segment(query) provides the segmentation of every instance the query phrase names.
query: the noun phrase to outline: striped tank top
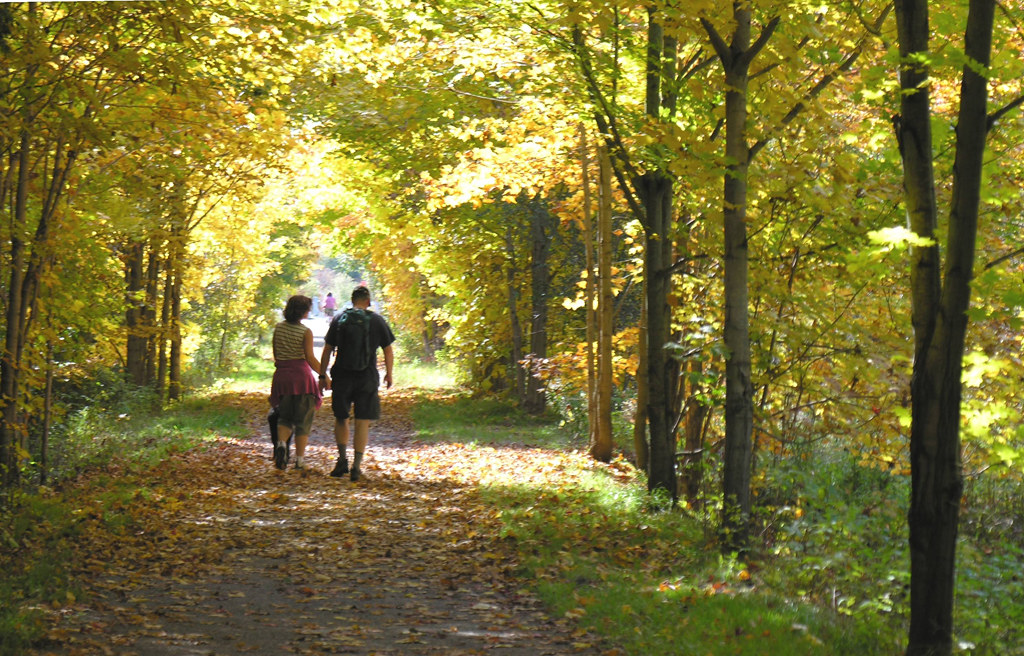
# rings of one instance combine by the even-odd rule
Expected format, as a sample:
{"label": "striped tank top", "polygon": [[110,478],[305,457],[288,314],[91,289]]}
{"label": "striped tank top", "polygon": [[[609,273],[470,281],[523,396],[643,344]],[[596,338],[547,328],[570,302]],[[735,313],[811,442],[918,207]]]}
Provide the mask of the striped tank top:
{"label": "striped tank top", "polygon": [[305,334],[308,328],[301,324],[295,324],[283,321],[275,326],[272,343],[275,360],[279,361],[286,360],[305,359],[304,340]]}

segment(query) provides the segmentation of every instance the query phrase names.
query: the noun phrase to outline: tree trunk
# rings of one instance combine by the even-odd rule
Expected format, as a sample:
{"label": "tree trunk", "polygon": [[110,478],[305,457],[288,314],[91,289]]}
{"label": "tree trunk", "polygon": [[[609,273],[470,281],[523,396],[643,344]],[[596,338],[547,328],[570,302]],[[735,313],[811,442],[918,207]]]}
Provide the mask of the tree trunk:
{"label": "tree trunk", "polygon": [[[671,316],[668,307],[669,282],[671,277],[672,221],[673,178],[667,170],[638,171],[619,132],[615,117],[608,113],[614,105],[603,94],[586,46],[582,29],[576,25],[572,32],[573,49],[592,101],[600,109],[593,114],[605,145],[614,156],[614,171],[631,210],[643,227],[645,236],[645,280],[648,335],[646,368],[637,375],[647,377],[648,400],[646,406],[650,442],[648,478],[649,490],[665,489],[676,499],[675,462],[675,438],[667,373],[668,364],[664,346],[668,341]],[[674,38],[665,36],[655,7],[648,9],[648,34],[645,79],[645,108],[648,120],[662,124],[676,112],[677,43]],[[662,161],[671,156],[665,149],[650,147],[651,154]],[[644,412],[638,411],[637,419],[643,421]]]}
{"label": "tree trunk", "polygon": [[582,183],[584,200],[583,209],[583,236],[586,272],[585,287],[586,349],[587,382],[586,393],[588,420],[588,442],[590,454],[602,452],[598,445],[598,408],[597,387],[596,344],[598,328],[597,324],[596,299],[597,295],[594,244],[594,230],[592,210],[592,200],[590,178],[590,160],[585,128],[580,126],[581,141]]}
{"label": "tree trunk", "polygon": [[518,307],[519,293],[516,281],[516,254],[513,229],[510,223],[506,231],[506,245],[507,267],[506,271],[507,285],[507,299],[509,314],[511,341],[510,365],[514,375],[514,389],[515,397],[521,404],[525,399],[525,371],[521,363],[523,359],[523,342],[522,327],[518,315]]}
{"label": "tree trunk", "polygon": [[143,264],[144,256],[144,243],[138,242],[130,245],[127,254],[125,264],[126,294],[125,293],[126,310],[125,323],[127,334],[125,370],[127,379],[133,384],[140,387],[145,385],[147,340],[145,334],[145,299],[140,296],[145,293]]}
{"label": "tree trunk", "polygon": [[743,550],[747,545],[751,505],[750,489],[753,417],[753,393],[749,331],[749,301],[748,296],[749,256],[746,226],[747,188],[750,148],[747,141],[747,90],[751,63],[773,34],[779,19],[775,18],[766,25],[755,43],[751,43],[751,8],[738,2],[733,4],[734,29],[728,44],[724,41],[709,21],[701,19],[725,72],[726,171],[723,194],[724,234],[724,342],[727,352],[726,369],[725,433],[723,461],[723,506],[722,517],[723,547],[727,550]]}
{"label": "tree trunk", "polygon": [[[912,478],[909,514],[911,570],[911,612],[907,656],[946,656],[953,652],[953,614],[957,533],[963,485],[959,436],[962,366],[977,232],[984,150],[987,133],[987,81],[970,66],[964,66],[957,134],[952,197],[947,242],[949,252],[942,280],[939,273],[940,256],[937,245],[914,247],[912,258],[912,295],[915,356],[912,384],[912,417],[910,451]],[[903,159],[906,204],[913,232],[934,240],[937,216],[930,122],[931,117],[927,67],[911,63],[913,55],[928,52],[929,25],[927,0],[903,0],[895,3],[901,56],[901,116],[897,134]],[[990,60],[995,0],[970,0],[964,51],[982,69],[987,69]]]}
{"label": "tree trunk", "polygon": [[670,376],[673,366],[664,346],[671,341],[671,309],[668,303],[670,289],[672,242],[671,232],[672,198],[672,180],[666,175],[656,171],[646,173],[635,182],[646,213],[645,238],[646,243],[644,271],[647,294],[647,368],[648,390],[647,417],[650,433],[648,490],[666,490],[674,502],[677,498],[677,486],[675,470],[676,442],[672,387]]}
{"label": "tree trunk", "polygon": [[[699,400],[697,396],[701,390],[695,385],[691,385],[685,406],[683,420],[684,450],[681,466],[682,490],[687,499],[692,502],[698,499],[704,474],[703,461],[705,424],[709,411],[709,407]],[[702,366],[699,361],[691,360],[688,365],[689,373],[695,377],[700,375]]]}
{"label": "tree trunk", "polygon": [[48,480],[49,458],[49,444],[53,413],[53,396],[54,362],[53,341],[48,338],[46,350],[46,371],[44,401],[44,414],[39,456],[39,466],[40,484],[45,485]]}
{"label": "tree trunk", "polygon": [[170,350],[169,365],[168,390],[167,395],[168,401],[175,401],[181,398],[182,388],[182,341],[181,318],[181,289],[182,285],[181,272],[183,262],[179,260],[178,266],[174,267],[172,279],[171,296]]}
{"label": "tree trunk", "polygon": [[[546,204],[538,198],[530,200],[531,258],[531,325],[530,344],[531,356],[542,361],[547,355],[548,296],[551,277],[549,261],[554,228],[554,218]],[[535,375],[528,375],[524,408],[526,412],[535,415],[541,415],[546,410],[546,395],[543,381]]]}
{"label": "tree trunk", "polygon": [[28,198],[29,160],[29,135],[27,129],[22,132],[17,160],[18,175],[14,196],[10,253],[10,266],[6,321],[5,348],[0,364],[0,401],[3,405],[2,432],[0,432],[0,476],[5,489],[12,487],[18,478],[19,470],[17,465],[18,417],[18,408],[20,352],[18,346],[21,342],[20,329],[24,322],[22,300],[26,254],[26,246],[20,235],[26,231]]}
{"label": "tree trunk", "polygon": [[612,190],[610,168],[606,151],[602,147],[599,151],[598,268],[597,283],[598,287],[597,358],[597,429],[589,454],[598,461],[607,462],[611,459],[614,443],[612,420],[613,358],[612,338],[614,313],[614,300],[611,283],[612,251]]}
{"label": "tree trunk", "polygon": [[143,309],[143,322],[146,329],[145,384],[154,389],[158,383],[159,331],[157,309],[160,303],[159,294],[159,281],[161,268],[160,249],[158,244],[154,238],[150,241],[147,267],[146,286],[146,302]]}
{"label": "tree trunk", "polygon": [[[745,546],[747,538],[747,525],[751,508],[750,489],[753,413],[753,395],[749,336],[748,263],[749,257],[746,224],[746,200],[749,151],[746,141],[746,132],[748,71],[746,66],[735,66],[726,73],[726,157],[728,162],[724,185],[724,343],[727,351],[726,370],[725,433],[723,478],[724,506],[723,526],[728,533],[727,541],[733,547]],[[737,27],[737,35],[747,35],[732,42],[743,51],[749,46],[749,12],[737,12],[737,18],[745,17],[744,27]]]}
{"label": "tree trunk", "polygon": [[[666,490],[674,504],[678,496],[675,468],[676,439],[670,375],[672,364],[665,349],[671,338],[671,309],[668,303],[671,284],[673,241],[673,178],[664,170],[654,169],[634,177],[633,184],[642,205],[645,246],[644,266],[647,337],[647,400],[646,409],[649,437],[648,490]],[[655,121],[663,120],[663,112],[673,113],[675,109],[675,75],[676,41],[666,35],[654,9],[649,9],[646,66],[645,108],[648,119]]]}
{"label": "tree trunk", "polygon": [[155,386],[155,401],[158,407],[162,405],[166,399],[168,371],[168,346],[172,316],[172,304],[173,270],[175,266],[173,253],[169,249],[164,276],[164,293],[162,298],[160,324],[157,334],[157,374]]}
{"label": "tree trunk", "polygon": [[649,381],[647,373],[649,365],[649,356],[648,352],[649,344],[648,329],[649,321],[647,304],[649,292],[646,279],[643,284],[643,297],[641,305],[641,315],[638,333],[638,362],[636,376],[637,385],[636,400],[636,413],[634,418],[633,433],[634,448],[636,456],[636,467],[645,472],[649,470],[650,460],[650,444],[648,440],[648,429]]}

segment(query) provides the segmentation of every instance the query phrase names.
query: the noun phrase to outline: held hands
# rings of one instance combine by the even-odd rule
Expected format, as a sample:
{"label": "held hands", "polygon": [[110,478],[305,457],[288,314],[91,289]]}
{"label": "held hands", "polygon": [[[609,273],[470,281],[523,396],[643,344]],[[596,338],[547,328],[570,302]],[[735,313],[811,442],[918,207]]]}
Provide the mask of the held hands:
{"label": "held hands", "polygon": [[319,380],[319,387],[321,392],[331,389],[331,379],[328,377],[321,377]]}

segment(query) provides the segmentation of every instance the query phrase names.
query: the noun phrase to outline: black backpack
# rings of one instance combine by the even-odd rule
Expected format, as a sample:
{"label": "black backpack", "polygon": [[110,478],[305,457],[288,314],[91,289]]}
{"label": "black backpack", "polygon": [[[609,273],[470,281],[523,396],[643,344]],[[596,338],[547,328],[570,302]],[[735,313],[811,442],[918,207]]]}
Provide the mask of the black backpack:
{"label": "black backpack", "polygon": [[337,323],[335,339],[338,347],[337,365],[340,369],[353,372],[367,370],[373,362],[370,341],[370,311],[354,308],[348,308],[333,320]]}

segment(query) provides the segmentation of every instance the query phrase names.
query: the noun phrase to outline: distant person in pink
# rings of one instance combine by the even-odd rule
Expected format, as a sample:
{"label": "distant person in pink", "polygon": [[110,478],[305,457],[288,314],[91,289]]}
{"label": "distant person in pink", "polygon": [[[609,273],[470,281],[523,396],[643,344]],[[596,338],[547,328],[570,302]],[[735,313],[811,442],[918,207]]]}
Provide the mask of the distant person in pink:
{"label": "distant person in pink", "polygon": [[334,316],[335,312],[337,308],[337,301],[332,293],[328,293],[325,299],[323,306],[323,311],[329,318]]}

